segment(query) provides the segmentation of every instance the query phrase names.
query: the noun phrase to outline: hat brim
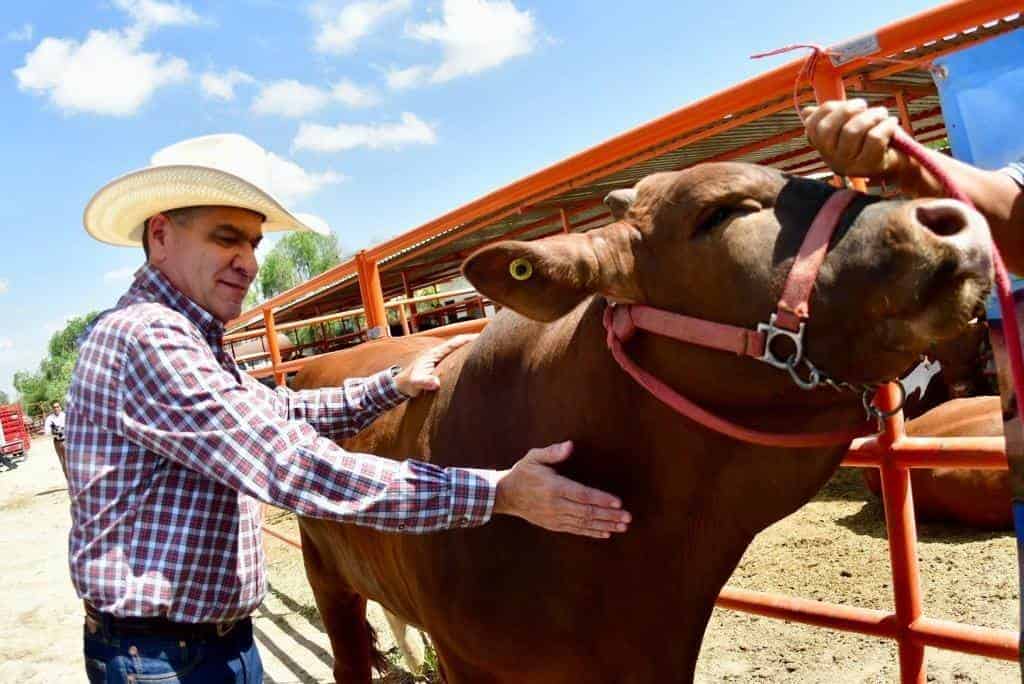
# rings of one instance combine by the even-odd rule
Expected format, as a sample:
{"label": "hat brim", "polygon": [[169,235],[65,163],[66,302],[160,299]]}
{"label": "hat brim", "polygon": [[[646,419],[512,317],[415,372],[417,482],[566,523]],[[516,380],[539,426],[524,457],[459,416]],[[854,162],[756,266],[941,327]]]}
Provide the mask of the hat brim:
{"label": "hat brim", "polygon": [[157,213],[174,209],[197,206],[226,206],[247,209],[262,214],[265,218],[262,228],[264,232],[290,230],[309,231],[326,235],[330,232],[325,222],[315,216],[291,213],[268,192],[233,174],[210,167],[191,165],[168,165],[151,167],[129,173],[110,182],[96,193],[85,208],[83,220],[86,231],[97,240],[118,246],[141,246],[144,221]]}

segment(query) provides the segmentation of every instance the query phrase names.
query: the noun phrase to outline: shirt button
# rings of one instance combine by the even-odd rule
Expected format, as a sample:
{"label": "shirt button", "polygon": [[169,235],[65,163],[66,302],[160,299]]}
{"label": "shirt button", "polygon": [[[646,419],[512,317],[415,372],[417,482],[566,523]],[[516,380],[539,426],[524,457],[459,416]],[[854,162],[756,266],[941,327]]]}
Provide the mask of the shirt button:
{"label": "shirt button", "polygon": [[405,530],[406,526],[405,523],[399,523],[397,527],[398,531],[399,529],[400,531]]}
{"label": "shirt button", "polygon": [[465,527],[469,525],[470,523],[468,516],[463,516],[459,521],[459,525]]}

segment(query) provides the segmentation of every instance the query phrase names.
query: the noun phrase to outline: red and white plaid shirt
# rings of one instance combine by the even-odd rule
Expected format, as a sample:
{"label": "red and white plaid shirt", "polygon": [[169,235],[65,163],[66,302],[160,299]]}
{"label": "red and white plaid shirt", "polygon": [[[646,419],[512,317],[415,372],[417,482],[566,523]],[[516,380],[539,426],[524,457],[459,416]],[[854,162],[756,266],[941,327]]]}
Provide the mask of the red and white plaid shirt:
{"label": "red and white plaid shirt", "polygon": [[259,500],[305,515],[370,526],[384,531],[423,532],[482,524],[491,517],[495,494],[493,478],[484,472],[348,453],[329,440],[353,435],[383,412],[404,401],[389,371],[345,382],[344,387],[302,391],[267,388],[240,370],[222,345],[223,325],[172,286],[158,270],[146,264],[115,308],[100,315],[84,336],[67,401],[67,458],[72,519],[69,547],[71,577],[78,594],[99,609],[120,616],[163,616],[179,622],[214,622],[246,617],[262,602],[266,587]]}

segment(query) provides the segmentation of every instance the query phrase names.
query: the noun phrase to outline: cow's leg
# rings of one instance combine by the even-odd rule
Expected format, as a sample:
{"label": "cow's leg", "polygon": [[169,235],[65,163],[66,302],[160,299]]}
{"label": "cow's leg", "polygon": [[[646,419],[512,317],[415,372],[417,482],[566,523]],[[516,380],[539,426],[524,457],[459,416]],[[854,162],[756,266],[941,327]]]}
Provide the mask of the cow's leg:
{"label": "cow's leg", "polygon": [[334,677],[337,682],[348,684],[370,684],[374,667],[381,673],[387,670],[387,660],[376,648],[376,636],[366,617],[366,599],[352,590],[344,579],[332,566],[331,561],[324,562],[315,544],[300,526],[304,563],[317,606],[330,640],[334,659]]}
{"label": "cow's leg", "polygon": [[418,630],[405,622],[400,618],[387,610],[383,609],[386,619],[394,637],[398,648],[402,655],[404,663],[408,671],[415,674],[422,674],[425,663],[425,651],[422,638]]}

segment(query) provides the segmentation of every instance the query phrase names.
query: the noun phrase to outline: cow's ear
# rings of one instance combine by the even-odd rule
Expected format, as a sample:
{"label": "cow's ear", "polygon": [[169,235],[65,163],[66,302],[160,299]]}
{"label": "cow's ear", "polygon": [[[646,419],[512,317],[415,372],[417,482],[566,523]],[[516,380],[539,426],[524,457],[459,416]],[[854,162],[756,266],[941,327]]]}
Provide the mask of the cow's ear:
{"label": "cow's ear", "polygon": [[560,235],[532,242],[506,241],[482,248],[463,262],[463,273],[476,289],[494,301],[535,320],[552,321],[567,313],[589,294],[599,293],[622,301],[638,301],[640,297],[634,271],[635,251],[640,235],[636,228],[625,222],[617,222],[584,234]]}

